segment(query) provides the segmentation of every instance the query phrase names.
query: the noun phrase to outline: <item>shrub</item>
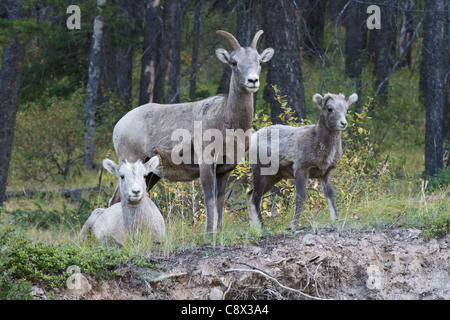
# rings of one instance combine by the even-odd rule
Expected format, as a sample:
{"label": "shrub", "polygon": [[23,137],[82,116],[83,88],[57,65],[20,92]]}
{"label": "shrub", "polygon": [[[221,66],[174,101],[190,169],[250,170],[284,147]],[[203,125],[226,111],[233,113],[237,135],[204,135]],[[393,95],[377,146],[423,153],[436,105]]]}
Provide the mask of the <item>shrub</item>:
{"label": "shrub", "polygon": [[69,276],[66,271],[68,267],[74,265],[79,267],[82,273],[91,275],[98,279],[106,279],[120,274],[117,267],[130,263],[140,267],[155,268],[159,269],[160,267],[149,262],[147,258],[132,253],[128,250],[122,249],[112,249],[96,246],[69,244],[54,245],[40,242],[34,243],[29,240],[21,233],[16,230],[11,226],[0,227],[0,270],[4,273],[0,273],[4,280],[0,284],[0,290],[9,297],[26,294],[31,287],[28,282],[42,281],[54,287],[64,287]]}
{"label": "shrub", "polygon": [[17,115],[12,155],[11,169],[19,179],[43,182],[49,178],[57,182],[63,180],[81,164],[83,152],[83,98],[83,93],[79,90],[66,100],[53,97],[47,99],[48,104],[28,103]]}

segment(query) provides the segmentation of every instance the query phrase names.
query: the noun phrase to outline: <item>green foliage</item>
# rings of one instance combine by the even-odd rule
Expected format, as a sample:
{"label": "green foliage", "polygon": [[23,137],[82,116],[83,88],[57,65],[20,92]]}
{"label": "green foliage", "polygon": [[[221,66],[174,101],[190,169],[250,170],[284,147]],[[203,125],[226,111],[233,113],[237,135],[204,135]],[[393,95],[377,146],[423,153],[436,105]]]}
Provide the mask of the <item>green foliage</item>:
{"label": "green foliage", "polygon": [[[50,209],[46,208],[47,204],[42,200],[34,200],[35,209],[26,208],[22,209],[22,208],[13,210],[6,212],[11,219],[11,222],[24,228],[34,227],[40,229],[57,229],[61,227],[72,228],[78,228],[84,223],[85,217],[89,216],[92,211],[89,206],[83,198],[78,200],[79,204],[76,208],[69,208],[64,201],[62,209]],[[0,207],[0,212],[3,211]]]}
{"label": "green foliage", "polygon": [[28,300],[33,298],[30,294],[32,285],[24,279],[17,279],[14,277],[14,273],[7,265],[9,259],[9,255],[16,250],[18,250],[22,244],[21,239],[16,234],[11,226],[6,227],[0,227],[0,300]]}
{"label": "green foliage", "polygon": [[450,207],[450,201],[447,199],[442,200],[435,203],[429,201],[424,198],[420,207],[415,207],[405,210],[401,215],[398,222],[405,226],[422,229],[425,239],[427,240],[440,237],[450,232],[450,217],[449,213]]}
{"label": "green foliage", "polygon": [[[150,263],[148,259],[142,256],[136,255],[127,250],[121,249],[110,249],[93,245],[87,245],[79,246],[75,244],[64,244],[58,245],[42,243],[34,243],[29,240],[21,233],[9,226],[0,228],[0,268],[3,272],[4,281],[0,283],[0,287],[6,296],[24,295],[30,288],[29,282],[43,281],[54,287],[64,287],[69,276],[66,272],[68,267],[74,265],[79,267],[82,273],[93,276],[98,279],[107,279],[119,275],[118,268],[122,265],[130,263],[140,267],[161,269],[161,267]],[[7,283],[9,287],[4,287],[3,283]],[[18,281],[15,279],[23,279]]]}
{"label": "green foliage", "polygon": [[450,167],[446,167],[444,168],[439,170],[435,175],[431,177],[426,177],[428,178],[427,191],[435,191],[441,189],[450,188]]}
{"label": "green foliage", "polygon": [[11,37],[17,36],[19,41],[26,42],[30,40],[35,34],[39,32],[44,36],[50,36],[50,24],[48,21],[44,21],[40,24],[37,23],[36,19],[29,19],[13,21],[2,18],[0,18],[0,45],[8,45]]}
{"label": "green foliage", "polygon": [[46,104],[34,103],[29,103],[24,111],[18,112],[15,130],[11,168],[20,179],[27,180],[34,180],[42,183],[50,178],[56,182],[66,179],[74,170],[79,169],[83,154],[83,103],[83,90],[78,90],[67,100],[49,96]]}

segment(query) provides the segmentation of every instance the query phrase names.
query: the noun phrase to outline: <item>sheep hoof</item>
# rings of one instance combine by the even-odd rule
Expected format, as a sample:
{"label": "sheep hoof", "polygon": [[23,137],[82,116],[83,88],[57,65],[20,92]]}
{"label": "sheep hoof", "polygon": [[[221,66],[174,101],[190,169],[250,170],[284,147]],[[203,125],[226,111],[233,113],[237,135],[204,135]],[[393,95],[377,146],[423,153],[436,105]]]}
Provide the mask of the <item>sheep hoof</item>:
{"label": "sheep hoof", "polygon": [[306,232],[312,229],[311,228],[303,227],[302,227],[298,225],[296,226],[291,225],[287,227],[286,226],[285,231],[291,234],[295,235],[302,232]]}

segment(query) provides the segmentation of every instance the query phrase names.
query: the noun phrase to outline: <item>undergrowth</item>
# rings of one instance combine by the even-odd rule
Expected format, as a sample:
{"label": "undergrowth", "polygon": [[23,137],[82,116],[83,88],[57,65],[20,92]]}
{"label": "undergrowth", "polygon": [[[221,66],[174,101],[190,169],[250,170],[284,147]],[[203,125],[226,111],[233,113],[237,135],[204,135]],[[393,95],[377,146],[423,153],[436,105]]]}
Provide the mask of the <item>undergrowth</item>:
{"label": "undergrowth", "polygon": [[31,299],[30,292],[33,283],[44,283],[53,287],[65,287],[70,274],[66,273],[69,266],[78,266],[83,274],[90,275],[101,281],[121,274],[117,269],[123,265],[132,264],[136,266],[161,270],[163,267],[154,264],[148,256],[135,254],[126,248],[106,248],[101,246],[83,243],[48,244],[41,242],[34,242],[29,239],[18,229],[10,225],[0,227],[0,299]]}

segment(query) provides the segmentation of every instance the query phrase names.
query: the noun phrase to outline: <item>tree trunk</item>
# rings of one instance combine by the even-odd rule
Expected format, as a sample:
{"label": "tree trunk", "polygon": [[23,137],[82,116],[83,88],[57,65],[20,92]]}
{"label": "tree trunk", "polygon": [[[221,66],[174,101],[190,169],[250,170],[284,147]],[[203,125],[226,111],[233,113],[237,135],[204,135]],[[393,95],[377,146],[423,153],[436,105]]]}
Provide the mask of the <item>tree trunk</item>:
{"label": "tree trunk", "polygon": [[[370,36],[371,48],[374,59],[374,68],[373,73],[375,77],[374,86],[376,92],[381,85],[377,99],[382,104],[386,102],[388,93],[389,80],[386,80],[394,61],[393,56],[395,56],[396,50],[396,35],[397,31],[396,24],[396,9],[391,6],[380,6],[381,29],[374,29],[370,30]],[[383,0],[377,0],[378,3],[383,4]]]}
{"label": "tree trunk", "polygon": [[[111,100],[111,96],[115,97],[118,93],[118,84],[116,56],[116,47],[113,45],[112,30],[111,24],[107,21],[103,21],[103,29],[101,47],[100,49],[102,58],[100,61],[100,68],[99,83],[97,97],[97,106],[101,108]],[[99,118],[99,122],[101,123],[103,119]],[[111,110],[107,111],[111,113]]]}
{"label": "tree trunk", "polygon": [[424,9],[424,38],[428,39],[422,51],[422,58],[421,63],[425,65],[421,70],[421,76],[424,80],[425,91],[423,95],[426,109],[425,157],[425,175],[432,176],[436,174],[439,169],[443,167],[443,134],[442,130],[443,94],[443,72],[444,28],[444,0],[425,0]]}
{"label": "tree trunk", "polygon": [[[345,54],[345,71],[346,75],[355,80],[355,89],[359,97],[361,97],[362,87],[363,54],[363,52],[367,46],[367,30],[366,21],[367,17],[366,10],[366,6],[354,2],[347,6],[345,18],[346,31]],[[355,111],[359,113],[362,109],[361,99],[359,99],[355,104]]]}
{"label": "tree trunk", "polygon": [[[116,50],[116,66],[117,78],[118,96],[123,103],[131,108],[132,88],[132,66],[133,50],[131,29],[128,24],[119,30],[119,33],[122,38],[122,42],[125,42]],[[120,9],[125,18],[130,21],[132,19],[135,9],[133,5],[135,1],[125,0],[120,0]]]}
{"label": "tree trunk", "polygon": [[167,103],[167,99],[165,95],[166,78],[168,65],[169,65],[172,40],[173,35],[171,31],[172,27],[171,25],[172,21],[171,17],[173,13],[175,5],[175,0],[165,0],[160,19],[162,20],[161,30],[157,37],[157,46],[155,70],[155,77],[153,93],[153,102],[160,103]]}
{"label": "tree trunk", "polygon": [[[94,168],[94,136],[96,124],[95,118],[98,95],[99,83],[101,68],[101,62],[103,58],[102,51],[103,35],[104,21],[101,15],[98,15],[94,20],[93,34],[92,37],[90,54],[89,73],[86,93],[85,114],[85,129],[84,136],[85,140],[84,153],[84,167],[89,170]],[[97,0],[97,6],[101,6],[105,4],[107,0]]]}
{"label": "tree trunk", "polygon": [[[445,97],[444,110],[443,117],[444,115],[443,126],[443,139],[450,141],[450,3],[447,2],[447,47],[447,65],[445,79],[446,96]],[[447,162],[447,166],[450,165],[450,156]]]}
{"label": "tree trunk", "polygon": [[156,68],[158,37],[161,36],[163,26],[161,21],[160,12],[160,0],[148,0],[146,6],[143,47],[143,52],[141,60],[142,65],[141,69],[139,103],[141,105],[154,101],[159,103],[161,100],[155,98],[154,94],[155,88]]}
{"label": "tree trunk", "polygon": [[200,0],[195,4],[194,15],[194,31],[193,40],[192,55],[191,74],[189,82],[190,84],[190,88],[189,95],[190,101],[195,101],[196,87],[196,80],[198,69],[198,51],[200,31],[201,17],[201,11],[205,0]]}
{"label": "tree trunk", "polygon": [[170,27],[168,33],[171,33],[170,65],[169,76],[168,99],[168,103],[172,104],[180,102],[180,96],[181,74],[180,75],[181,65],[180,55],[181,49],[181,41],[182,25],[184,14],[185,1],[170,0],[168,5],[169,15],[170,16],[167,26]]}
{"label": "tree trunk", "polygon": [[[17,36],[13,36],[10,42],[3,50],[3,54],[1,62],[0,79],[0,171],[0,207],[3,203],[5,196],[6,186],[11,154],[14,132],[14,127],[18,103],[18,96],[21,83],[21,76],[24,56],[25,54],[25,44],[19,42]],[[8,8],[8,19],[14,21],[22,19],[25,13],[19,1],[10,1]]]}
{"label": "tree trunk", "polygon": [[348,4],[347,8],[347,12],[345,21],[346,29],[345,56],[345,72],[347,76],[353,78],[361,76],[358,72],[359,68],[358,67],[362,62],[362,51],[366,48],[367,36],[367,28],[366,23],[367,15],[365,11],[366,7],[356,2]]}
{"label": "tree trunk", "polygon": [[399,38],[399,51],[398,55],[401,56],[404,54],[404,58],[400,65],[401,66],[409,68],[411,67],[412,46],[408,46],[408,44],[411,40],[414,32],[415,14],[414,10],[416,10],[416,0],[404,0],[404,4],[403,6],[405,10],[402,11],[402,21],[400,33]]}
{"label": "tree trunk", "polygon": [[304,23],[304,27],[302,31],[302,40],[303,46],[307,53],[311,56],[317,55],[317,53],[322,53],[323,49],[322,43],[325,23],[325,19],[327,0],[303,0],[304,5],[302,11],[302,15]]}
{"label": "tree trunk", "polygon": [[289,0],[265,0],[261,2],[264,19],[265,30],[264,39],[265,47],[272,47],[275,51],[274,58],[270,60],[266,86],[264,90],[264,100],[270,104],[271,108],[271,119],[274,124],[283,123],[279,117],[282,112],[280,103],[276,100],[274,91],[271,85],[276,85],[287,101],[287,106],[294,111],[294,115],[298,120],[305,119],[306,115],[305,95],[304,94],[301,57],[298,34],[296,17],[297,13],[293,1]]}

